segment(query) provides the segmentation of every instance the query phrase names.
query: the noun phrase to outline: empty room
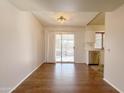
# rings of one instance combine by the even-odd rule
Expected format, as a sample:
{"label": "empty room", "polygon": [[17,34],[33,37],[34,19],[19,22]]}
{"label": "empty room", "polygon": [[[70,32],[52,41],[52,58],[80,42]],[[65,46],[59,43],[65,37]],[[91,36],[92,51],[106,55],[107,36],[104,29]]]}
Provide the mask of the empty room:
{"label": "empty room", "polygon": [[124,40],[124,0],[0,0],[0,93],[124,93]]}

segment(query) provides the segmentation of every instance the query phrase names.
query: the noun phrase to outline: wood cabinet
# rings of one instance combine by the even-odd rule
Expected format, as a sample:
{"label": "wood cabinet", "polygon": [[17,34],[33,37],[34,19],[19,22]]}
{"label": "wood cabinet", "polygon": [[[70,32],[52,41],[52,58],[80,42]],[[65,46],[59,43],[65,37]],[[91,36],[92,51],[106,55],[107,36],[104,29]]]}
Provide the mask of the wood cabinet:
{"label": "wood cabinet", "polygon": [[100,51],[89,51],[89,65],[99,65],[100,61]]}

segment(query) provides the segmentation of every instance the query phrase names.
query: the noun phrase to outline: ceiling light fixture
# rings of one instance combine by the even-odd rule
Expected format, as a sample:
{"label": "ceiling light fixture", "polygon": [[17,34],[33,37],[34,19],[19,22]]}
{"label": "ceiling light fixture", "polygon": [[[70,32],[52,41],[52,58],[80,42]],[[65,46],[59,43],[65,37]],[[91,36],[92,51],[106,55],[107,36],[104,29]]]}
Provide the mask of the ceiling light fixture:
{"label": "ceiling light fixture", "polygon": [[65,17],[61,16],[57,18],[57,21],[63,24],[67,19]]}

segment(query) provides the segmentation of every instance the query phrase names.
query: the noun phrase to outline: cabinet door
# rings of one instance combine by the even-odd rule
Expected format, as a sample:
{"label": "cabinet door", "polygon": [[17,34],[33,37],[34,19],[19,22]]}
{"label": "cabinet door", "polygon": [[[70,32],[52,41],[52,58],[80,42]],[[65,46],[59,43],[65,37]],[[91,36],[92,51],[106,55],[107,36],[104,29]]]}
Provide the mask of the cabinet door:
{"label": "cabinet door", "polygon": [[100,58],[100,52],[98,51],[89,51],[89,64],[99,64]]}

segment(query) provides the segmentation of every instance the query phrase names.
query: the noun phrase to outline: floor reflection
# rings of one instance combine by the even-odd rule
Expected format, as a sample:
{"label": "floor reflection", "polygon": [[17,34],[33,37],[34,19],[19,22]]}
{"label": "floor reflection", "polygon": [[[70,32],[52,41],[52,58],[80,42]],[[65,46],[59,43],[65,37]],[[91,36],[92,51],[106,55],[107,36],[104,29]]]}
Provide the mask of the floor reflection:
{"label": "floor reflection", "polygon": [[64,63],[57,63],[55,66],[55,71],[54,75],[55,73],[55,78],[68,78],[66,77],[71,78],[69,77],[73,78],[74,77],[75,69],[75,65],[70,63],[71,64],[66,63],[62,64]]}
{"label": "floor reflection", "polygon": [[55,83],[56,86],[59,86],[64,84],[70,86],[68,85],[73,85],[75,80],[75,65],[73,64],[63,63],[65,64],[61,63],[57,63],[55,66],[55,71],[54,75],[55,79],[56,79],[54,83]]}

